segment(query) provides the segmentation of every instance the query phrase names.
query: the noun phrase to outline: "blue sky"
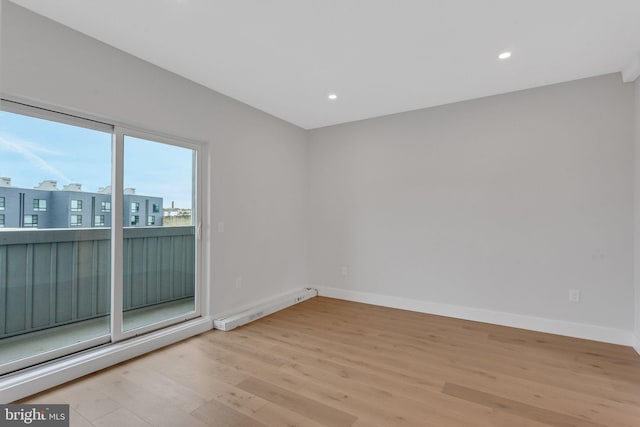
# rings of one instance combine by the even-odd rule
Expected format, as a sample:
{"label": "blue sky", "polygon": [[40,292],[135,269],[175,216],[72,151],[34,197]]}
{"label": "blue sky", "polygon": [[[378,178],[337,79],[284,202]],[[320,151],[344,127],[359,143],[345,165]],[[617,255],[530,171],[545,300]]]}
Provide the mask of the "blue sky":
{"label": "blue sky", "polygon": [[[12,178],[12,187],[34,188],[43,180],[56,180],[60,189],[68,183],[81,183],[83,191],[93,192],[111,183],[111,134],[45,120],[0,111],[0,176]],[[164,197],[164,207],[170,207],[173,200],[176,207],[191,208],[192,174],[192,150],[125,136],[124,185],[136,189],[136,194]]]}

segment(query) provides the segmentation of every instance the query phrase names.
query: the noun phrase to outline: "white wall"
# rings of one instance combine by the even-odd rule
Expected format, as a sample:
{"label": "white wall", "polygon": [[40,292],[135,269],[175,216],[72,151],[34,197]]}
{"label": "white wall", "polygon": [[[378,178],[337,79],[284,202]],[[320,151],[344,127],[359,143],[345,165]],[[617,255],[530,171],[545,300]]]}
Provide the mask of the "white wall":
{"label": "white wall", "polygon": [[[209,185],[212,197],[211,224],[225,221],[225,233],[212,232],[213,252],[207,261],[212,268],[212,311],[219,312],[309,283],[404,298],[629,330],[633,329],[633,85],[623,85],[616,74],[316,130],[307,132],[29,12],[9,2],[3,1],[0,91],[164,133],[205,141],[211,148]],[[582,303],[567,302],[570,287],[582,290]],[[243,276],[243,289],[234,289],[235,276]],[[640,288],[636,305],[640,308]]]}
{"label": "white wall", "polygon": [[[210,146],[211,162],[208,184],[212,195],[212,215],[208,219],[214,224],[224,220],[225,233],[212,232],[214,254],[206,261],[213,271],[212,300],[214,313],[294,288],[301,288],[306,282],[306,216],[305,205],[306,183],[306,136],[303,130],[92,39],[8,2],[3,2],[0,67],[2,73],[0,92],[38,100],[45,103],[95,115],[150,130],[207,142]],[[235,276],[243,276],[243,288],[235,289]]]}
{"label": "white wall", "polygon": [[[631,331],[633,323],[633,86],[623,84],[616,74],[314,130],[310,132],[309,163],[310,218],[309,267],[311,284],[361,292],[544,318]],[[581,303],[568,302],[568,290],[581,289]],[[346,276],[342,274],[342,266],[349,268]]]}
{"label": "white wall", "polygon": [[635,107],[634,111],[635,125],[635,184],[634,188],[635,204],[635,234],[634,255],[635,269],[634,273],[635,291],[635,321],[634,325],[635,345],[637,351],[640,352],[640,78],[637,78],[634,85],[635,91]]}

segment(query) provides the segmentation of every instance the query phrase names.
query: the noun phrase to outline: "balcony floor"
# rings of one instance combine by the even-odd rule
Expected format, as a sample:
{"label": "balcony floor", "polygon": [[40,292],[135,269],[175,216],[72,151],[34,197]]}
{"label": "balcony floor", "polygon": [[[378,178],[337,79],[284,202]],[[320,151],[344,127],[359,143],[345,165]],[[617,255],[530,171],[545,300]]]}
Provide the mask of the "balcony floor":
{"label": "balcony floor", "polygon": [[[35,332],[25,334],[0,340],[0,365],[17,360],[69,346],[98,337],[108,335],[110,331],[110,323],[109,316],[97,318]],[[186,298],[179,300],[125,312],[123,317],[125,330],[130,330],[142,326],[151,324],[184,314],[194,310],[194,298]]]}

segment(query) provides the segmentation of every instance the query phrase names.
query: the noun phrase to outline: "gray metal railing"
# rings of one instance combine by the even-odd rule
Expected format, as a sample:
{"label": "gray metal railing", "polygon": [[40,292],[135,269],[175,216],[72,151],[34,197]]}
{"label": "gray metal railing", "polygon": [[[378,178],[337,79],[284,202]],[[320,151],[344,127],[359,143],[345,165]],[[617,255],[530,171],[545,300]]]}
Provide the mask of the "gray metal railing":
{"label": "gray metal railing", "polygon": [[[48,229],[38,230],[0,231],[0,331],[0,338],[12,336],[107,315],[110,310],[110,229]],[[195,277],[195,231],[193,226],[185,227],[145,227],[124,229],[124,292],[123,305],[125,310],[140,308],[194,296]]]}

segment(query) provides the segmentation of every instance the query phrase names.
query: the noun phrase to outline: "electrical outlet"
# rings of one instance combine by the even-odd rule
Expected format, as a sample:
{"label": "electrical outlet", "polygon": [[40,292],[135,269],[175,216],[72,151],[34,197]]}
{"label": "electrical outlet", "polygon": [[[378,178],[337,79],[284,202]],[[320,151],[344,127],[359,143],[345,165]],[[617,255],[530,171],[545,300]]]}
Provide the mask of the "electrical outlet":
{"label": "electrical outlet", "polygon": [[580,301],[580,296],[581,298],[580,291],[581,290],[575,289],[570,289],[569,292],[569,301],[575,303],[581,302]]}
{"label": "electrical outlet", "polygon": [[235,288],[238,289],[242,288],[242,277],[236,277],[235,284]]}
{"label": "electrical outlet", "polygon": [[348,274],[348,268],[347,266],[343,266],[341,269],[341,274],[346,277]]}

